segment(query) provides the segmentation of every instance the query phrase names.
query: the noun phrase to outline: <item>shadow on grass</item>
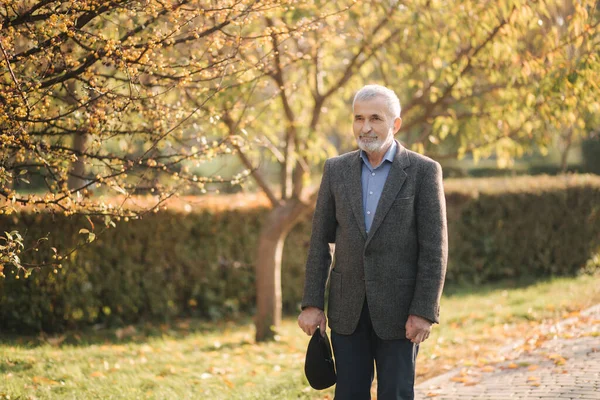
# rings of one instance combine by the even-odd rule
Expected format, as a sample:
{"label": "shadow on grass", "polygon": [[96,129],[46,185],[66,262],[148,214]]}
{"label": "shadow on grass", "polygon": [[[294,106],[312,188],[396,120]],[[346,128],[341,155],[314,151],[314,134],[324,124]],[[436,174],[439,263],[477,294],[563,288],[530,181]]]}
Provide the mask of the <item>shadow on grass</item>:
{"label": "shadow on grass", "polygon": [[[248,326],[248,331],[253,333],[251,318],[246,316],[231,320],[211,322],[197,318],[175,320],[169,323],[153,322],[148,322],[125,326],[120,328],[107,328],[100,326],[77,330],[68,331],[61,334],[48,335],[43,333],[31,335],[0,333],[0,345],[15,346],[26,348],[33,348],[50,344],[57,347],[65,346],[82,347],[93,345],[113,345],[140,344],[156,339],[164,338],[170,340],[183,339],[191,335],[219,335],[226,331],[237,330],[244,326]],[[545,278],[523,277],[518,279],[506,280],[483,284],[463,283],[446,283],[444,290],[444,298],[459,298],[475,295],[479,296],[492,295],[497,292],[509,289],[517,289],[551,282],[558,278]],[[242,338],[238,341],[231,341],[216,345],[207,345],[202,347],[201,351],[212,351],[226,348],[230,349],[254,344],[250,341]],[[536,317],[530,315],[525,312],[521,318],[527,319]],[[470,316],[471,323],[474,317]],[[515,317],[514,313],[511,318]]]}
{"label": "shadow on grass", "polygon": [[0,374],[10,373],[18,373],[29,370],[34,366],[33,362],[18,359],[4,358],[0,360]]}
{"label": "shadow on grass", "polygon": [[[218,334],[224,331],[252,324],[252,320],[248,317],[238,319],[212,322],[196,318],[182,319],[175,320],[169,323],[159,322],[146,322],[133,324],[118,328],[108,328],[101,325],[76,330],[72,330],[57,334],[47,334],[43,332],[34,334],[0,333],[0,345],[33,348],[50,344],[56,347],[68,346],[75,347],[84,347],[94,345],[114,345],[141,344],[151,340],[165,338],[171,340],[183,339],[191,335],[205,335]],[[204,352],[226,348],[233,348],[251,344],[248,340],[240,340],[240,343],[226,343],[216,346],[206,346],[200,349]]]}

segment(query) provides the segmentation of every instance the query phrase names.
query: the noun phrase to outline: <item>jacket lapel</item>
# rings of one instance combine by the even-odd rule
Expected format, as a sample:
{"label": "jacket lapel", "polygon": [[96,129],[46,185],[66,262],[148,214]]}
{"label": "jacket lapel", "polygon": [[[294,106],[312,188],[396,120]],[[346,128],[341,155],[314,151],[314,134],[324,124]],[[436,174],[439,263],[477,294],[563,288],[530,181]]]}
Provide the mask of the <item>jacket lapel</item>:
{"label": "jacket lapel", "polygon": [[362,162],[358,150],[348,164],[345,173],[345,179],[344,183],[351,208],[355,217],[361,233],[365,239],[367,238],[364,217],[362,194],[362,185],[361,181],[362,167]]}
{"label": "jacket lapel", "polygon": [[392,164],[378,204],[372,225],[368,237],[367,243],[377,230],[383,221],[390,208],[397,196],[406,179],[407,175],[404,169],[410,165],[410,161],[406,150],[401,144],[397,142],[397,148],[396,155]]}

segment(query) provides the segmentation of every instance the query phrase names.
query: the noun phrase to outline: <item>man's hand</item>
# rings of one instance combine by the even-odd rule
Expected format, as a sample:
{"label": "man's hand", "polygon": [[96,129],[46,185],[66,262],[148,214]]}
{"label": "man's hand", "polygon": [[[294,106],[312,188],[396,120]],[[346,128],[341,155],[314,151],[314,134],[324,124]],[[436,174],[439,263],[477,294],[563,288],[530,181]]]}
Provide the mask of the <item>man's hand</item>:
{"label": "man's hand", "polygon": [[298,324],[300,327],[307,335],[312,336],[318,325],[320,327],[321,335],[324,336],[326,328],[326,318],[324,312],[320,309],[316,307],[306,307],[300,314],[298,318]]}
{"label": "man's hand", "polygon": [[406,330],[406,338],[410,340],[415,344],[419,344],[428,338],[431,330],[432,323],[428,320],[424,318],[414,315],[409,315],[405,328]]}

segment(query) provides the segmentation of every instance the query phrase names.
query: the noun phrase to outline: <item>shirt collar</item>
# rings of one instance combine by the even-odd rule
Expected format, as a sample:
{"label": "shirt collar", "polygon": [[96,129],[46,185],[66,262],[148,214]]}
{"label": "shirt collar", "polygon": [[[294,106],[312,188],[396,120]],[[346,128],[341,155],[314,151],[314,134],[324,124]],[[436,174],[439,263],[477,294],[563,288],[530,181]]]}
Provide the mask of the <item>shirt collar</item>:
{"label": "shirt collar", "polygon": [[[397,144],[395,140],[393,140],[392,143],[386,152],[381,163],[378,167],[382,165],[384,161],[388,160],[391,164],[392,163],[396,154],[397,146]],[[360,150],[360,156],[365,164],[371,168],[369,169],[372,169],[371,165],[368,159],[368,156],[364,150]]]}

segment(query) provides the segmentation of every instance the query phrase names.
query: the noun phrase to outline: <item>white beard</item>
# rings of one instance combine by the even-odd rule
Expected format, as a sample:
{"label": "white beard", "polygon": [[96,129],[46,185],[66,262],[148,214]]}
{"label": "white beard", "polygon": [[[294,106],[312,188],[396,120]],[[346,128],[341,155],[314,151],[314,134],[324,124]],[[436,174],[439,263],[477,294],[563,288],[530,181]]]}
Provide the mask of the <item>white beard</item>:
{"label": "white beard", "polygon": [[[357,142],[359,148],[364,151],[368,153],[377,153],[381,151],[390,144],[393,139],[393,136],[389,136],[384,140],[377,138],[374,140],[363,141],[359,135]],[[371,136],[367,136],[367,138],[371,138]]]}

